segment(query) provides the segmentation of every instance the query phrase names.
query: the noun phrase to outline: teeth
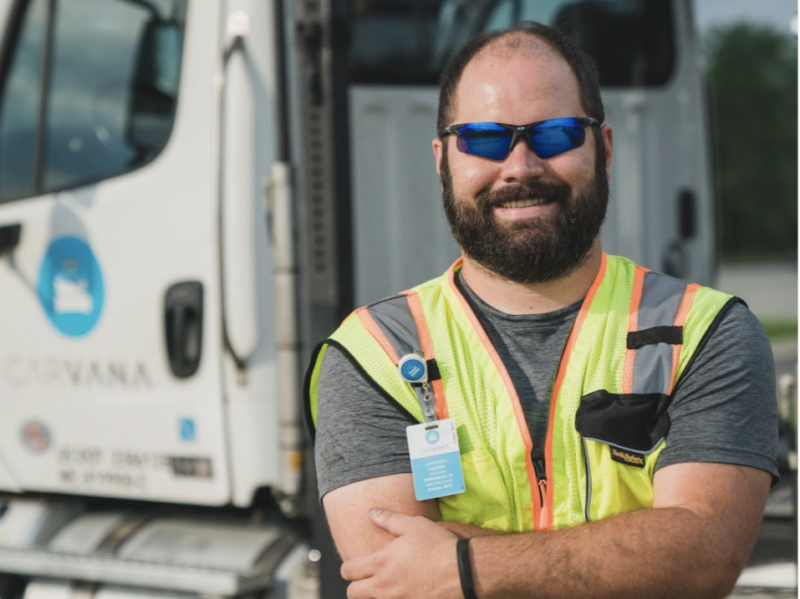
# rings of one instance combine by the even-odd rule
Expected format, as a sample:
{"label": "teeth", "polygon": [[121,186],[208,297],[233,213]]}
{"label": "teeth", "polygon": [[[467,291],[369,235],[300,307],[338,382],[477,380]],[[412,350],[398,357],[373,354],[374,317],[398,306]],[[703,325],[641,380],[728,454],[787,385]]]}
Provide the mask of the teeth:
{"label": "teeth", "polygon": [[537,199],[530,199],[511,201],[502,203],[500,207],[507,208],[522,208],[536,205],[540,205],[546,203],[544,199],[539,198]]}

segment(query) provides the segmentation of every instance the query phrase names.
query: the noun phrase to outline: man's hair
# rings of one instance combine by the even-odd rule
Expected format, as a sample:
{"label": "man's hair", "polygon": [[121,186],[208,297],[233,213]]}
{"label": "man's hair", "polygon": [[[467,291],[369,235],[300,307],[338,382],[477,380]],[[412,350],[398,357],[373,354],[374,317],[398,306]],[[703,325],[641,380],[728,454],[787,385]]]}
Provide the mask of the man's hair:
{"label": "man's hair", "polygon": [[588,116],[592,117],[603,123],[605,114],[600,94],[599,79],[597,69],[593,61],[573,39],[556,28],[532,21],[525,21],[504,30],[490,32],[477,35],[466,42],[450,57],[440,77],[440,92],[437,123],[437,137],[450,124],[454,109],[455,92],[464,70],[469,62],[483,49],[499,39],[518,33],[526,34],[541,39],[565,59],[576,76],[578,81],[581,104]]}

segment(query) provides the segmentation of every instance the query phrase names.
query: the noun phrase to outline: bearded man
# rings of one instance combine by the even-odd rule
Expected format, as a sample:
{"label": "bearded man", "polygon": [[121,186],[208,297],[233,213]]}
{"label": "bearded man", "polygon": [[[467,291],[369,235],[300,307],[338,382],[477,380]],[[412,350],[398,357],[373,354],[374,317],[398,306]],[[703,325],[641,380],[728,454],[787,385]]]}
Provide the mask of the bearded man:
{"label": "bearded man", "polygon": [[776,479],[777,425],[773,363],[769,343],[756,319],[739,300],[713,290],[667,277],[603,252],[599,234],[608,203],[613,136],[605,122],[597,75],[589,58],[561,32],[534,22],[472,39],[453,56],[442,76],[437,138],[433,142],[446,213],[463,257],[443,276],[397,296],[356,310],[316,352],[307,380],[309,416],[315,432],[319,490],[353,599],[393,597],[487,598],[492,597],[722,597],[732,589],[754,543],[771,480]]}

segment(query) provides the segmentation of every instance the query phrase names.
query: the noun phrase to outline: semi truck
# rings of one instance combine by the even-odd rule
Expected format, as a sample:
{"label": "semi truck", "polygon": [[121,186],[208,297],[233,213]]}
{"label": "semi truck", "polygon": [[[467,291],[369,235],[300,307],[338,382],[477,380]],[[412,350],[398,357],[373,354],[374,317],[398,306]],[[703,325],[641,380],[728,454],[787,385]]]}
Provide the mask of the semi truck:
{"label": "semi truck", "polygon": [[344,587],[316,492],[312,452],[301,421],[301,378],[311,350],[350,310],[442,273],[459,254],[444,217],[430,143],[436,134],[437,78],[449,54],[470,35],[530,19],[558,25],[576,37],[598,62],[608,121],[616,131],[610,212],[602,233],[606,250],[701,284],[713,281],[715,251],[714,214],[706,94],[689,0],[5,0],[0,2],[0,559],[1,599],[252,597],[292,598],[343,597]]}

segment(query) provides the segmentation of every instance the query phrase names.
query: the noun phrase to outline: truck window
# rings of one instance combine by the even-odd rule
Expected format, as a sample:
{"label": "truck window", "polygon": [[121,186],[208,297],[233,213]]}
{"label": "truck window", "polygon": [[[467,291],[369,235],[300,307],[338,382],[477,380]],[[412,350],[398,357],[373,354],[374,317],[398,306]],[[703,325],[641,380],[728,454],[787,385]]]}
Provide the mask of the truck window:
{"label": "truck window", "polygon": [[8,23],[12,38],[1,63],[0,112],[0,202],[87,184],[131,170],[151,161],[166,144],[173,124],[177,95],[186,0],[29,0],[16,11],[17,19]]}
{"label": "truck window", "polygon": [[675,62],[674,38],[670,0],[475,0],[468,2],[460,0],[351,0],[351,46],[350,64],[351,82],[359,84],[392,84],[435,85],[447,58],[458,46],[475,33],[506,28],[515,22],[533,20],[556,26],[575,36],[598,64],[602,87],[659,86],[666,84],[672,75]]}

